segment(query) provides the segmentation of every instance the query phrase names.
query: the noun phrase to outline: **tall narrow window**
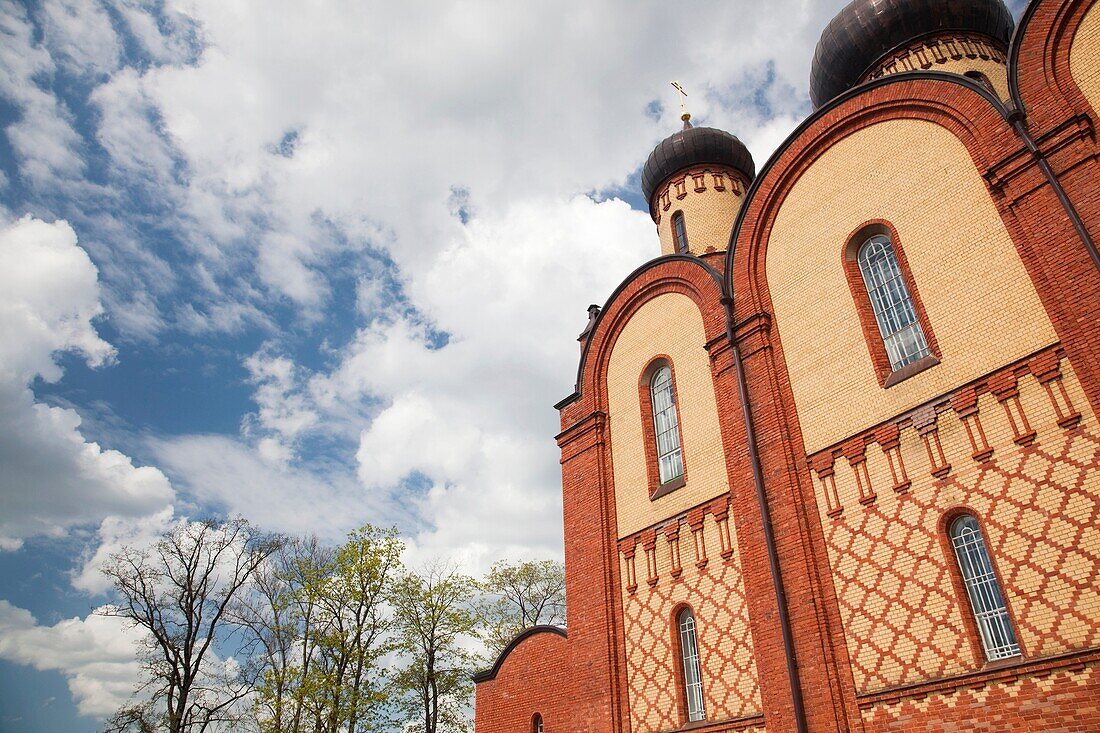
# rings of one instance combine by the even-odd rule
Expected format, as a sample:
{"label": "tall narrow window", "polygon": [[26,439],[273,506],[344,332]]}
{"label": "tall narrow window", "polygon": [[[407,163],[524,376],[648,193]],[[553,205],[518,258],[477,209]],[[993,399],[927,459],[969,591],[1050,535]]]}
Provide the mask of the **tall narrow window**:
{"label": "tall narrow window", "polygon": [[684,253],[688,252],[688,242],[683,213],[678,211],[671,217],[671,223],[676,251],[680,253]]}
{"label": "tall narrow window", "polygon": [[705,714],[700,665],[697,642],[695,620],[691,610],[686,608],[679,614],[678,621],[684,680],[684,689],[688,722],[705,720]]}
{"label": "tall narrow window", "polygon": [[979,632],[986,658],[991,661],[1019,655],[1020,649],[1008,615],[1007,609],[979,524],[973,516],[963,515],[953,521],[949,529],[949,534]]}
{"label": "tall narrow window", "polygon": [[670,367],[662,366],[654,372],[650,383],[650,387],[660,480],[663,484],[683,475],[683,464],[672,374]]}
{"label": "tall narrow window", "polygon": [[875,234],[864,242],[858,251],[858,262],[892,369],[896,371],[927,356],[931,353],[917,317],[913,302],[900,269],[890,238],[883,234]]}
{"label": "tall narrow window", "polygon": [[536,713],[533,718],[532,723],[532,733],[544,733],[543,726],[543,720],[541,714]]}

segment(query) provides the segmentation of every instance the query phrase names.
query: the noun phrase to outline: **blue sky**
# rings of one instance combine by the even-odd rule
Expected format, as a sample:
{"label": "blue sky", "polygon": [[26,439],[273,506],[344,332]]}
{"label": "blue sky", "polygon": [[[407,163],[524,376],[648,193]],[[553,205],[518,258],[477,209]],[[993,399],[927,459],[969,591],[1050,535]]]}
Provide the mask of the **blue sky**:
{"label": "blue sky", "polygon": [[680,125],[670,78],[684,82],[696,120],[732,131],[747,142],[759,165],[809,111],[806,83],[815,38],[841,1],[701,2],[676,15],[666,3],[495,3],[473,6],[279,0],[56,0],[34,4],[0,0],[0,391],[0,731],[89,731],[127,696],[135,674],[130,635],[90,611],[109,600],[96,566],[116,547],[146,540],[179,518],[240,513],[269,529],[338,539],[360,523],[396,524],[409,542],[409,562],[446,555],[476,574],[499,558],[561,557],[561,526],[554,401],[570,392],[586,305],[602,301],[624,275],[660,250],[636,188],[640,168],[652,146]]}

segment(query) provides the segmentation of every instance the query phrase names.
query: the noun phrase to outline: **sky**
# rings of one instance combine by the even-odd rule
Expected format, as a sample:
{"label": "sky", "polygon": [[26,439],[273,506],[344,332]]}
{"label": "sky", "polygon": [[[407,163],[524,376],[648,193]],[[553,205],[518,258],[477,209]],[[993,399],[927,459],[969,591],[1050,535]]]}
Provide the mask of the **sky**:
{"label": "sky", "polygon": [[587,305],[602,302],[632,269],[661,252],[639,190],[640,169],[653,146],[681,125],[673,78],[685,85],[694,122],[732,131],[747,144],[759,167],[811,109],[806,88],[814,44],[843,0],[651,2],[364,2],[360,0],[0,0],[0,672],[0,731],[91,731],[127,698],[137,677],[132,631],[92,612],[110,599],[99,566],[117,547],[148,541],[180,518],[242,515],[265,529],[338,540],[358,525],[397,526],[409,545],[409,563],[447,556],[475,575],[499,559],[561,558],[563,541],[555,402],[572,391]]}

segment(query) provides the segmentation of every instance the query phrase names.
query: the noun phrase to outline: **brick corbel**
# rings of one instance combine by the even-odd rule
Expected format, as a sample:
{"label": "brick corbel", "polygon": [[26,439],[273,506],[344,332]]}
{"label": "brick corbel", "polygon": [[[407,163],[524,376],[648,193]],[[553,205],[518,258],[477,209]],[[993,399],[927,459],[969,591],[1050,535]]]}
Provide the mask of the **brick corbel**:
{"label": "brick corbel", "polygon": [[1012,370],[1004,370],[992,376],[989,380],[989,386],[990,390],[1002,406],[1014,434],[1014,442],[1022,446],[1030,445],[1036,439],[1036,433],[1031,427],[1028,421],[1019,397],[1018,378]]}
{"label": "brick corbel", "polygon": [[688,518],[688,523],[691,529],[695,554],[695,563],[696,567],[701,569],[707,565],[708,561],[703,530],[705,522],[705,514],[702,508],[698,508],[689,513]]}
{"label": "brick corbel", "polygon": [[659,578],[657,573],[656,550],[656,531],[651,531],[646,533],[643,539],[642,544],[645,557],[647,572],[647,584],[654,587],[658,582]]}
{"label": "brick corbel", "polygon": [[870,476],[866,464],[866,440],[861,436],[856,441],[851,441],[844,446],[844,455],[847,459],[852,470],[855,478],[859,495],[859,503],[866,506],[874,503],[877,497],[871,483]]}
{"label": "brick corbel", "polygon": [[834,459],[831,452],[824,452],[809,458],[809,466],[818,476],[825,502],[827,515],[831,517],[838,517],[844,510],[839,500],[835,484],[834,467]]}
{"label": "brick corbel", "polygon": [[624,560],[626,561],[626,575],[627,581],[626,590],[632,595],[637,589],[637,583],[635,561],[635,557],[637,545],[631,542],[623,551]]}
{"label": "brick corbel", "polygon": [[951,406],[959,416],[966,430],[972,450],[972,458],[978,462],[988,462],[995,451],[990,447],[980,420],[977,394],[974,388],[968,388],[959,391],[952,395]]}
{"label": "brick corbel", "polygon": [[716,522],[718,530],[720,545],[720,555],[724,560],[729,561],[732,557],[734,553],[729,527],[729,503],[727,498],[721,504],[713,513],[714,518]]}
{"label": "brick corbel", "polygon": [[1062,377],[1058,356],[1054,351],[1048,351],[1037,356],[1028,363],[1032,373],[1043,386],[1056,414],[1057,424],[1064,429],[1072,429],[1081,421],[1081,415],[1073,406]]}
{"label": "brick corbel", "polygon": [[680,527],[679,522],[674,522],[665,527],[664,533],[668,543],[671,561],[670,577],[677,578],[682,574],[682,569],[679,539]]}
{"label": "brick corbel", "polygon": [[951,468],[945,457],[938,432],[937,413],[933,406],[926,406],[915,411],[912,415],[913,426],[921,437],[924,444],[929,462],[931,475],[936,478],[941,479],[947,476]]}
{"label": "brick corbel", "polygon": [[900,429],[896,423],[889,423],[879,427],[874,434],[875,440],[880,446],[887,459],[893,481],[893,490],[897,493],[906,493],[913,482],[908,478],[900,449]]}

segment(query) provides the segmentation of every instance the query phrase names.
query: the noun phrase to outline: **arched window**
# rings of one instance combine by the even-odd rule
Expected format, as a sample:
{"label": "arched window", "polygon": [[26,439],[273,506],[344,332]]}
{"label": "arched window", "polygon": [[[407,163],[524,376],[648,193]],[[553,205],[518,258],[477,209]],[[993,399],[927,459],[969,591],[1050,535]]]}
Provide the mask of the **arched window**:
{"label": "arched window", "polygon": [[678,627],[682,660],[684,692],[688,722],[704,720],[706,716],[704,705],[700,663],[697,644],[695,620],[691,609],[685,608],[678,614]]}
{"label": "arched window", "polygon": [[688,252],[688,242],[685,223],[682,211],[676,211],[671,218],[671,224],[675,249],[678,253],[684,253]]}
{"label": "arched window", "polygon": [[991,661],[1020,655],[1020,648],[1010,621],[1006,605],[979,524],[973,516],[964,514],[950,524],[949,535],[978,629],[986,658]]}
{"label": "arched window", "polygon": [[674,386],[671,368],[665,365],[658,368],[653,374],[650,381],[650,393],[653,415],[660,483],[666,484],[684,473]]}
{"label": "arched window", "polygon": [[541,714],[536,713],[533,717],[532,722],[532,733],[544,733],[543,724],[543,720]]}
{"label": "arched window", "polygon": [[858,263],[892,369],[896,371],[931,354],[889,236],[880,233],[872,235],[860,246],[857,257]]}

